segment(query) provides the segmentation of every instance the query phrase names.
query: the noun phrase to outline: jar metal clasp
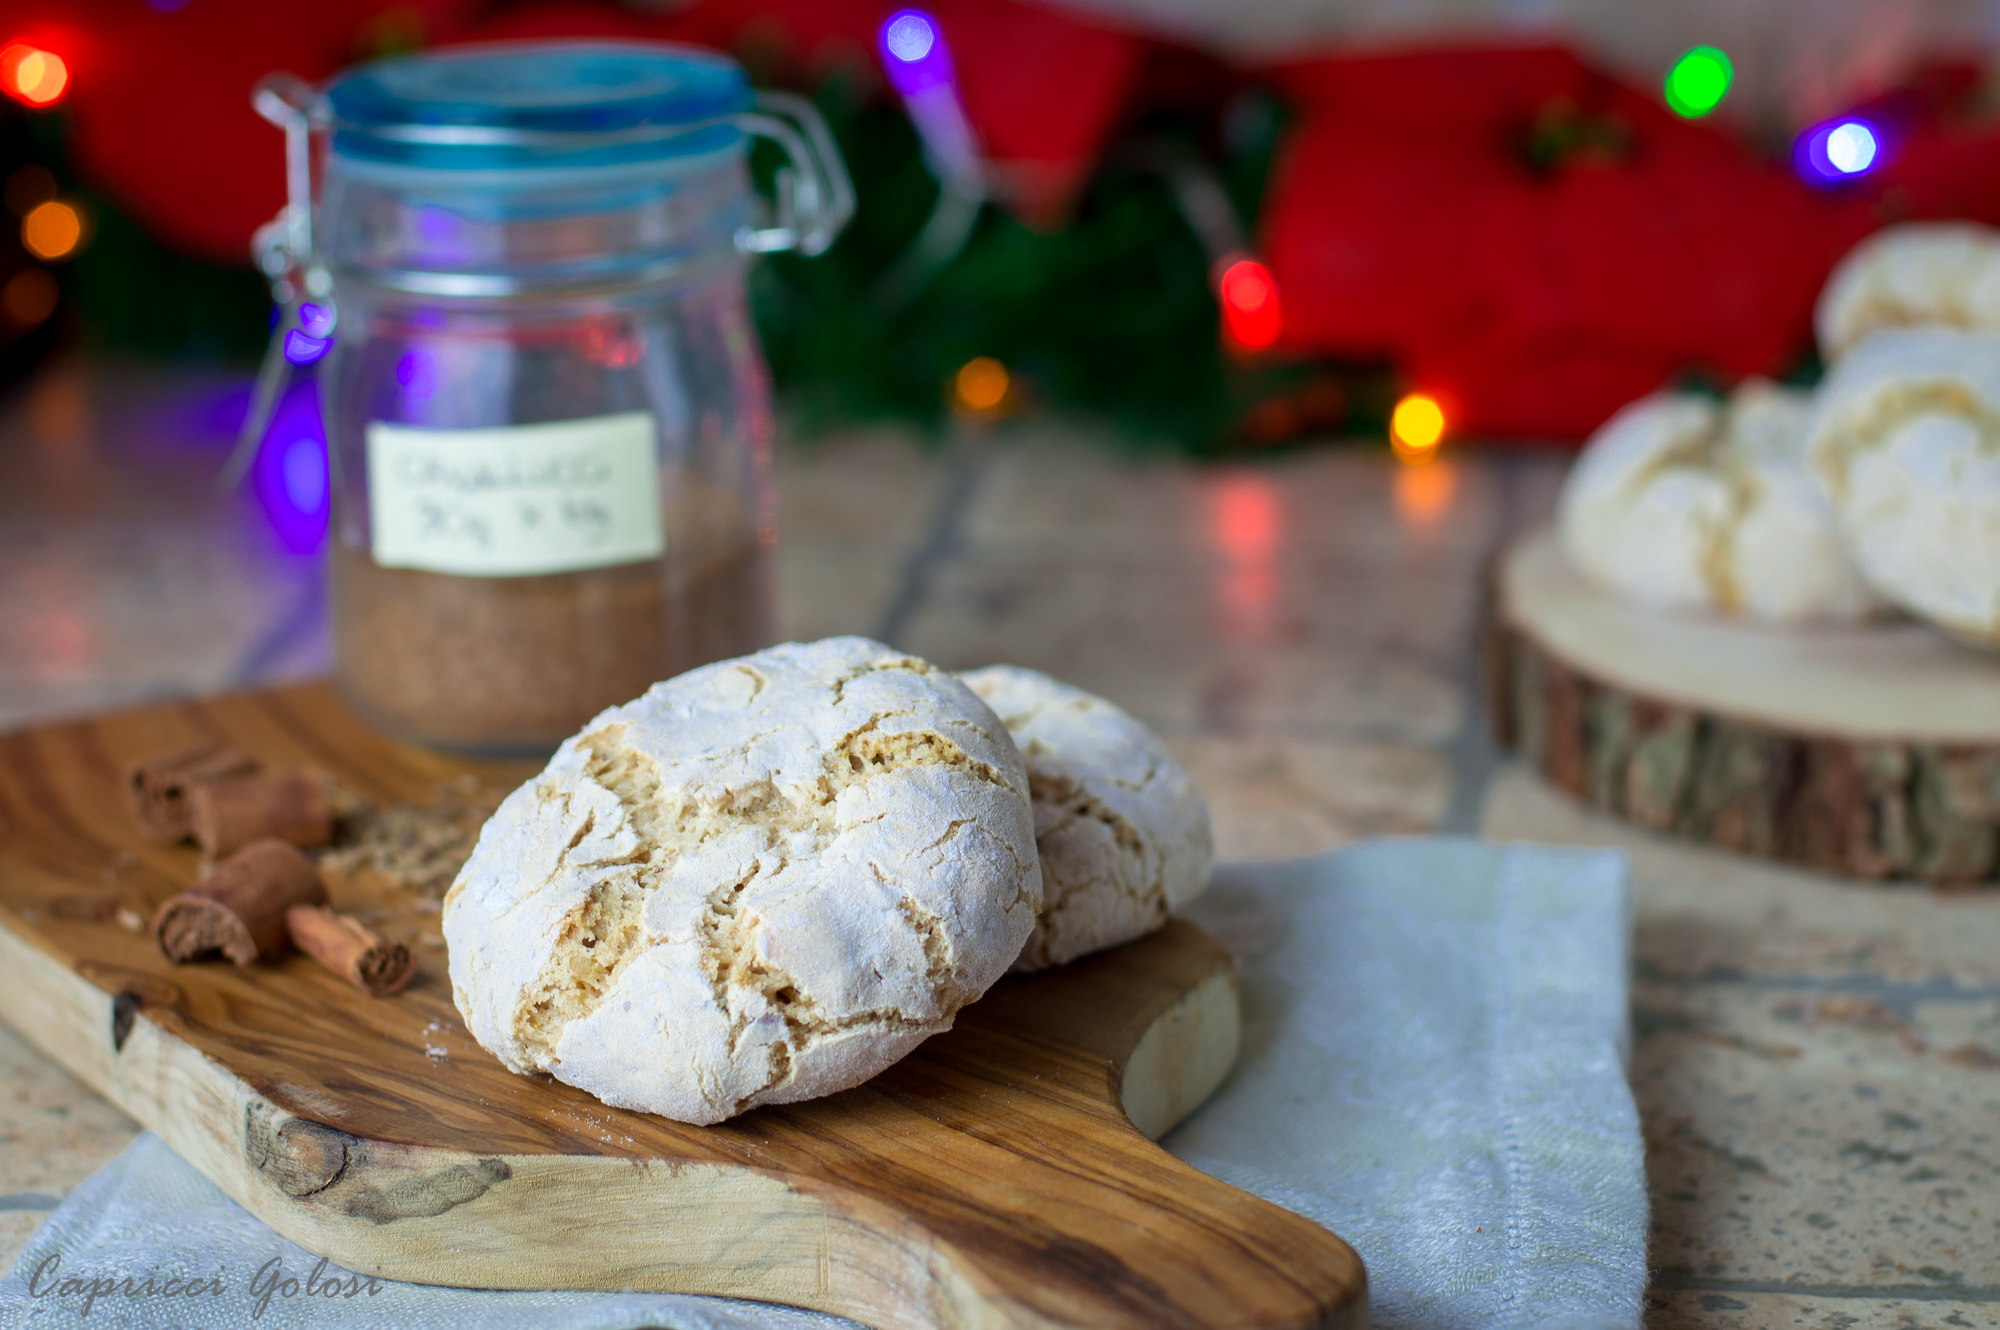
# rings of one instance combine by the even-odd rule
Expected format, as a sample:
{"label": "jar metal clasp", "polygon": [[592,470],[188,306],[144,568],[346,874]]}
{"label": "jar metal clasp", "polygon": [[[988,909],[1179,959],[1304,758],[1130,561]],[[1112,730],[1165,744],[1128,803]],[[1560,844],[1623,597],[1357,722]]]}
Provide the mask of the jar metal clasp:
{"label": "jar metal clasp", "polygon": [[745,133],[770,139],[785,152],[789,164],[779,170],[775,180],[775,226],[740,228],[736,238],[738,248],[749,254],[793,250],[810,257],[825,253],[855,212],[855,193],[827,124],[809,100],[795,94],[766,90],[755,94],[756,109],[729,117]]}
{"label": "jar metal clasp", "polygon": [[325,97],[311,85],[290,73],[274,73],[257,82],[252,93],[253,109],[285,132],[287,204],[277,217],[257,229],[252,240],[253,259],[270,284],[277,313],[238,440],[218,479],[224,488],[234,488],[248,472],[294,365],[310,364],[322,357],[330,346],[337,323],[332,278],[313,241],[312,135],[330,120]]}

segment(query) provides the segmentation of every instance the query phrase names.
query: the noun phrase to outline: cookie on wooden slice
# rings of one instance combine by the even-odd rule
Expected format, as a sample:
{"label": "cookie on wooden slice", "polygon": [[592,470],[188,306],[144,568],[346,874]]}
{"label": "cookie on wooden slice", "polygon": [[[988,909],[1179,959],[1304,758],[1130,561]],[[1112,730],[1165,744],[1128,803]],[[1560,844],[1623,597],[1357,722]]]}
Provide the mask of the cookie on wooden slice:
{"label": "cookie on wooden slice", "polygon": [[1823,385],[1809,446],[1809,462],[1825,489],[1862,577],[1886,600],[1964,640],[2000,648],[2000,334],[1922,328],[1879,331],[1858,345]]}
{"label": "cookie on wooden slice", "polygon": [[1594,435],[1565,483],[1558,516],[1563,548],[1578,570],[1594,583],[1638,605],[1660,610],[1700,612],[1773,623],[1854,621],[1880,608],[1845,552],[1831,512],[1803,462],[1812,409],[1810,394],[1752,379],[1725,404],[1691,394],[1657,394],[1626,407]]}
{"label": "cookie on wooden slice", "polygon": [[1822,292],[1815,311],[1815,329],[1822,352],[1829,361],[1839,359],[1871,333],[1887,328],[1933,325],[2000,331],[2000,231],[1967,223],[1907,223],[1883,229],[1856,246],[1834,270]]}

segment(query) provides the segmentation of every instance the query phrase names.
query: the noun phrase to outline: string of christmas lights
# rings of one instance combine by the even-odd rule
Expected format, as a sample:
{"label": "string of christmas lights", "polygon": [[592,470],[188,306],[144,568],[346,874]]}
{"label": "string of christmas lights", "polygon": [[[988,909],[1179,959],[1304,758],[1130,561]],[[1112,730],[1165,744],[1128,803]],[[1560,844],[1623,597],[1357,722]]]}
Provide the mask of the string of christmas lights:
{"label": "string of christmas lights", "polygon": [[[858,36],[894,100],[872,100],[850,74],[811,75],[863,183],[862,217],[825,265],[760,262],[752,291],[779,385],[804,427],[868,416],[989,418],[1044,409],[1084,411],[1193,448],[1260,446],[1305,434],[1375,430],[1413,464],[1435,455],[1446,437],[1581,435],[1613,405],[1665,381],[1792,373],[1802,362],[1809,300],[1833,259],[1889,215],[2000,221],[2000,189],[1986,189],[2000,146],[1957,127],[1974,85],[1928,75],[1797,133],[1786,195],[1746,134],[1738,62],[1720,45],[1694,45],[1665,66],[1651,89],[1630,88],[1560,51],[1443,47],[1387,57],[1336,51],[1258,73],[1203,72],[1141,75],[1143,43],[1009,0],[948,0],[900,11],[698,1],[656,14],[581,0],[560,12],[505,2],[434,38],[649,36],[729,44],[756,22],[790,24],[810,42]],[[175,256],[136,229],[134,216],[177,239],[236,207],[157,209],[160,174],[130,188],[100,122],[138,93],[106,101],[100,47],[65,46],[61,23],[25,19],[0,35],[0,92],[54,144],[90,142],[91,191],[53,154],[64,184],[11,207],[25,264],[0,273],[0,323],[51,327],[72,306],[103,344],[251,343],[245,275]],[[311,366],[331,335],[305,308],[279,340],[287,364]],[[163,34],[219,21],[220,8],[157,3],[141,18]],[[1533,252],[1537,324],[1505,268]],[[802,65],[753,56],[751,66],[800,87]],[[128,54],[120,85],[156,72]],[[1035,84],[1043,51],[1066,82]],[[234,158],[220,151],[199,162],[206,180]],[[217,339],[215,317],[246,325]]]}

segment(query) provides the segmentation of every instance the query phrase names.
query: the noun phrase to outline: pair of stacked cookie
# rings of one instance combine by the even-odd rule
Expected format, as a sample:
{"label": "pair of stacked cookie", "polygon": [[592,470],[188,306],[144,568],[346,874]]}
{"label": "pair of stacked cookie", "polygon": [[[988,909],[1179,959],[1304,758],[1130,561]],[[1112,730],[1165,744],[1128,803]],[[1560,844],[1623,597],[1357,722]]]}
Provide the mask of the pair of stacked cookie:
{"label": "pair of stacked cookie", "polygon": [[1560,519],[1566,552],[1582,572],[1609,589],[1650,606],[1701,610],[1776,623],[1853,622],[1895,607],[1969,641],[2000,647],[2000,232],[1963,225],[1916,224],[1888,229],[1857,248],[1835,271],[1821,297],[1816,320],[1819,344],[1832,370],[1813,392],[1750,380],[1725,403],[1688,393],[1654,395],[1625,409],[1593,437],[1565,487]]}
{"label": "pair of stacked cookie", "polygon": [[867,1080],[939,1031],[1006,973],[1050,967],[1145,934],[1206,885],[1213,850],[1206,806],[1154,733],[1108,702],[1034,672],[1001,665],[959,676],[865,638],[780,646],[685,673],[594,719],[497,810],[444,901],[454,999],[476,1039],[515,1072],[547,1072],[611,1104],[707,1125],[753,1107],[828,1095]]}

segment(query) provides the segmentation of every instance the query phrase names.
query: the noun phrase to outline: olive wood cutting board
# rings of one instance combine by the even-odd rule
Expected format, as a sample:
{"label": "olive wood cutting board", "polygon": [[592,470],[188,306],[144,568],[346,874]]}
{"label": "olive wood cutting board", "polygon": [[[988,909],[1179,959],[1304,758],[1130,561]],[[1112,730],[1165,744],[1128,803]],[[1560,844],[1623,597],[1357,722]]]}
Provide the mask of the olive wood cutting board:
{"label": "olive wood cutting board", "polygon": [[125,762],[206,740],[229,741],[272,763],[311,764],[368,801],[427,803],[452,780],[508,789],[531,768],[470,762],[392,743],[367,728],[322,684],[127,711],[0,737],[0,1017],[136,1119],[279,1233],[355,1272],[428,1283],[501,1288],[635,1289],[728,1295],[814,1307],[885,1327],[1362,1327],[1368,1318],[1361,1260],[1330,1231],[1183,1165],[1152,1141],[1216,1088],[1234,1060],[1239,1029],[1234,970],[1219,943],[1183,921],[1133,944],[1034,977],[1007,979],[904,1061],[859,1088],[808,1104],[761,1108],[707,1129],[611,1107],[556,1081],[512,1075],[471,1040],[451,1003],[434,901],[364,873],[330,882],[336,908],[365,911],[417,954],[418,977],[396,997],[371,1000],[301,956],[239,970],[223,961],[172,967],[133,924],[197,875],[194,849],[150,846],[124,810],[117,779]]}

